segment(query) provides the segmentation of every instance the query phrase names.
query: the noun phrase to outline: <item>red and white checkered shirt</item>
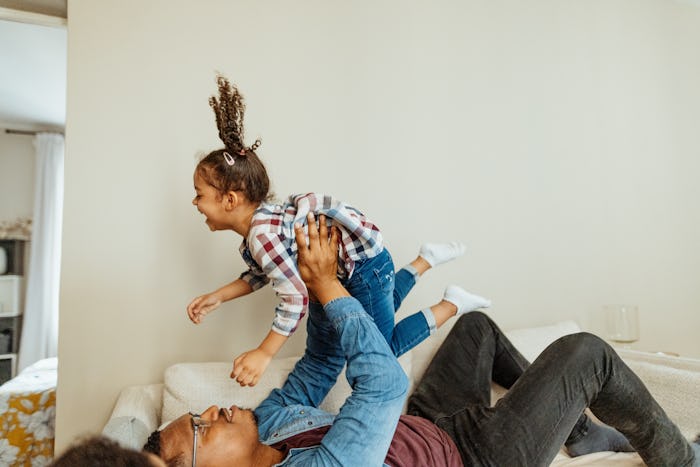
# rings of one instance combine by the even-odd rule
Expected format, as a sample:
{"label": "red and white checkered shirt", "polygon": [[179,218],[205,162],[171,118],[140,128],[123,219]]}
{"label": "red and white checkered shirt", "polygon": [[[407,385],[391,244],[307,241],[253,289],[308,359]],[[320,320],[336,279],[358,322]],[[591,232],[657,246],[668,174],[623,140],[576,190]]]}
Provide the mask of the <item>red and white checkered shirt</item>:
{"label": "red and white checkered shirt", "polygon": [[372,223],[358,210],[330,196],[314,193],[292,195],[283,205],[262,203],[254,213],[247,238],[242,241],[239,250],[249,269],[239,277],[245,281],[256,291],[270,281],[281,302],[276,308],[272,328],[277,333],[288,336],[294,332],[308,309],[308,292],[297,270],[297,248],[294,231],[294,223],[300,223],[306,227],[308,213],[312,212],[317,216],[322,213],[339,229],[341,249],[339,256],[339,272],[341,276],[350,278],[356,261],[377,256],[383,249],[382,236],[378,228]]}

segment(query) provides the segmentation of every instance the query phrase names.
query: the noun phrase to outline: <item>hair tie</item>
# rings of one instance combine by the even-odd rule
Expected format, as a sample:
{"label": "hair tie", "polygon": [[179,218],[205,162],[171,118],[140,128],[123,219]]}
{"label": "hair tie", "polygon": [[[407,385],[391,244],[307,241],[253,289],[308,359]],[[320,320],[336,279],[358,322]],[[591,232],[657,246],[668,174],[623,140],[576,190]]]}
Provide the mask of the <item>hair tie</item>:
{"label": "hair tie", "polygon": [[240,150],[238,154],[242,156],[245,156],[246,155],[246,151],[245,148],[244,148],[240,149]]}
{"label": "hair tie", "polygon": [[223,156],[226,162],[229,166],[233,166],[235,164],[235,160],[227,151],[223,152]]}

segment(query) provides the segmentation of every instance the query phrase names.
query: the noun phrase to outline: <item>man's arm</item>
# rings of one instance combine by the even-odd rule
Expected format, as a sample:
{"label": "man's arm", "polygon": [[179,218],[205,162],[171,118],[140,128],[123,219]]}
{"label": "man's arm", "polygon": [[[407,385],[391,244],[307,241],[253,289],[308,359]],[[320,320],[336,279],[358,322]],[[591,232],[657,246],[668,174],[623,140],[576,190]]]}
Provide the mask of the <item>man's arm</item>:
{"label": "man's arm", "polygon": [[308,248],[301,226],[294,226],[299,253],[299,271],[307,286],[321,302],[328,317],[335,327],[347,363],[346,376],[353,392],[342,407],[331,428],[324,437],[319,448],[305,451],[290,459],[290,465],[382,465],[389,447],[402,409],[408,386],[407,378],[377,327],[358,301],[351,297],[336,277],[338,238],[337,231],[333,228],[329,237],[324,217],[320,218],[320,233],[314,220],[311,216],[309,223],[309,243]]}

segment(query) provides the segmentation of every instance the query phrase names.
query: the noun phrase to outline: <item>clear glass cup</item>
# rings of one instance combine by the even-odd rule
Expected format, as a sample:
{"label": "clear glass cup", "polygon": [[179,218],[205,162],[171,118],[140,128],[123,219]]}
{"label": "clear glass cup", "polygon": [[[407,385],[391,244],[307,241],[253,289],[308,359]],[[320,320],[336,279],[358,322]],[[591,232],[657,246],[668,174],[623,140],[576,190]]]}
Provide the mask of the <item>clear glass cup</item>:
{"label": "clear glass cup", "polygon": [[622,344],[627,347],[632,343],[638,341],[640,337],[639,328],[639,320],[638,307],[634,305],[605,305],[604,310],[606,321],[607,336],[609,340]]}

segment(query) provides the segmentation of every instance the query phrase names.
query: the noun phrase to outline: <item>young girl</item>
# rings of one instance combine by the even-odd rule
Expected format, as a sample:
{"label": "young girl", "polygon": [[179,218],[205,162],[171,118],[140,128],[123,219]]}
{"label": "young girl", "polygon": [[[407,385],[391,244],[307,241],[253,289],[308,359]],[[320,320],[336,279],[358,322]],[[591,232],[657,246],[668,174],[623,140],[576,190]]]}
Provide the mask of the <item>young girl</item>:
{"label": "young girl", "polygon": [[232,230],[243,237],[239,250],[249,269],[234,281],[210,293],[195,298],[187,307],[188,316],[196,324],[223,302],[248,294],[270,282],[280,299],[270,331],[257,348],[243,353],[235,359],[231,376],[244,386],[256,384],[272,358],[294,331],[308,310],[306,355],[318,362],[319,403],[342,369],[343,361],[331,323],[326,319],[321,306],[311,300],[297,270],[294,224],[308,225],[319,214],[321,222],[329,222],[340,231],[339,276],[350,294],[359,300],[371,315],[397,357],[411,349],[452,316],[491,305],[489,301],[471,294],[456,286],[449,286],[439,303],[404,319],[394,326],[394,314],[418,277],[432,267],[462,255],[465,247],[460,243],[424,244],[415,260],[395,274],[392,258],[384,245],[380,230],[358,210],[330,196],[313,193],[292,196],[283,204],[271,204],[270,184],[264,165],[255,153],[260,141],[247,148],[243,141],[243,119],[245,107],[238,89],[221,76],[217,79],[219,99],[212,96],[209,101],[215,113],[219,135],[225,147],[210,153],[199,162],[194,173],[195,197],[192,202],[205,217],[210,230]]}

